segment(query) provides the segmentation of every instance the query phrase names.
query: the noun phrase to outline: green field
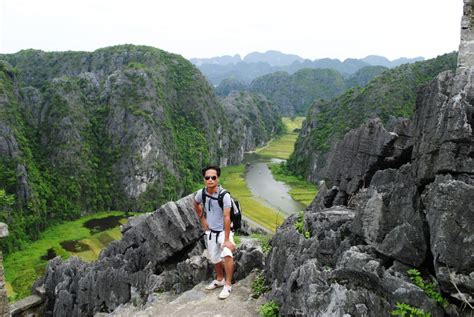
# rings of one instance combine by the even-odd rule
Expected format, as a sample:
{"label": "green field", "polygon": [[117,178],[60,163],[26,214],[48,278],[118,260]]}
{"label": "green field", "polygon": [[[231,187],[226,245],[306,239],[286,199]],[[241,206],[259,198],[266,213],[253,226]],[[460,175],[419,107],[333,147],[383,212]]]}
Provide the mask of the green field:
{"label": "green field", "polygon": [[271,141],[267,146],[261,148],[256,150],[256,153],[264,157],[284,159],[288,159],[294,150],[294,145],[296,141],[298,136],[298,132],[295,132],[295,129],[301,129],[305,117],[297,117],[293,120],[287,117],[283,117],[282,120],[286,128],[286,133],[280,137]]}
{"label": "green field", "polygon": [[[49,248],[55,251],[56,255],[66,259],[74,255],[79,257],[85,261],[90,262],[97,259],[101,250],[112,241],[121,238],[121,232],[119,227],[96,233],[92,235],[89,229],[82,225],[89,220],[103,218],[111,216],[124,216],[124,212],[103,212],[86,216],[78,220],[66,223],[49,228],[40,235],[40,239],[32,243],[23,250],[8,255],[4,260],[4,264],[7,292],[10,301],[15,301],[23,298],[31,294],[31,288],[35,280],[43,274],[47,263],[47,259],[42,259],[48,252]],[[59,244],[63,241],[78,240],[79,245],[84,246],[85,251],[75,252],[68,252]],[[119,221],[124,224],[127,220],[125,217]]]}
{"label": "green field", "polygon": [[220,184],[230,192],[234,198],[240,202],[242,206],[244,216],[274,232],[278,226],[282,224],[284,218],[282,214],[269,207],[255,199],[246,184],[244,177],[245,169],[244,165],[234,166],[224,167],[221,172]]}

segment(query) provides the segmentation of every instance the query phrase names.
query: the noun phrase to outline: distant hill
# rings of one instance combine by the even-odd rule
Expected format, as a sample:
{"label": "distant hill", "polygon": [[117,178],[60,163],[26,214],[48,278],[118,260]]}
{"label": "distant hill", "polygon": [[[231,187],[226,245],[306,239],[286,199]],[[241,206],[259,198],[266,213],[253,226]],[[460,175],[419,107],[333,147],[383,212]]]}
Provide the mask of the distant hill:
{"label": "distant hill", "polygon": [[355,73],[350,76],[346,81],[346,85],[348,88],[357,86],[362,87],[368,84],[372,79],[380,74],[389,68],[382,66],[367,66],[360,69]]}
{"label": "distant hill", "polygon": [[291,54],[285,54],[274,50],[270,50],[264,53],[256,52],[250,53],[244,57],[244,62],[249,63],[257,63],[261,62],[270,64],[272,66],[286,66],[291,64],[295,62],[301,62],[305,60],[297,55]]}
{"label": "distant hill", "polygon": [[264,53],[253,52],[245,56],[243,60],[237,55],[232,56],[228,55],[219,57],[205,58],[194,58],[190,61],[197,66],[208,80],[215,86],[219,85],[222,80],[229,78],[248,84],[255,78],[279,71],[283,71],[292,74],[304,68],[323,69],[331,69],[336,70],[346,78],[358,71],[360,69],[367,66],[383,66],[389,68],[396,67],[404,63],[412,63],[418,61],[423,60],[423,57],[409,58],[401,58],[391,61],[382,56],[371,55],[361,59],[349,58],[341,62],[340,60],[327,58],[313,60],[304,59],[297,55],[282,53],[278,51],[271,50]]}
{"label": "distant hill", "polygon": [[390,68],[396,67],[407,63],[413,63],[419,61],[423,61],[424,59],[423,57],[407,58],[402,57],[395,60],[391,61],[386,58],[382,56],[373,55],[369,55],[361,60],[373,66],[382,66]]}
{"label": "distant hill", "polygon": [[346,79],[338,71],[331,69],[317,69],[307,68],[299,70],[291,75],[286,72],[277,72],[269,74],[256,78],[249,85],[234,78],[228,78],[223,80],[215,89],[217,95],[224,97],[235,91],[245,91],[249,90],[263,95],[277,107],[280,115],[290,116],[295,115],[306,115],[309,106],[318,99],[332,99],[345,91],[346,89],[357,86],[362,87],[375,77],[379,75],[388,68],[381,66],[365,66]]}
{"label": "distant hill", "polygon": [[285,115],[305,114],[309,106],[317,99],[331,99],[343,92],[346,88],[343,76],[339,72],[329,69],[311,69],[307,68],[298,71],[291,75],[285,72],[278,72],[257,78],[249,86],[250,91],[263,94],[272,102],[279,107],[280,114]]}
{"label": "distant hill", "polygon": [[198,66],[205,64],[225,65],[230,64],[235,64],[241,62],[242,60],[239,54],[233,55],[235,56],[226,55],[218,57],[206,58],[193,58],[189,60],[195,65]]}

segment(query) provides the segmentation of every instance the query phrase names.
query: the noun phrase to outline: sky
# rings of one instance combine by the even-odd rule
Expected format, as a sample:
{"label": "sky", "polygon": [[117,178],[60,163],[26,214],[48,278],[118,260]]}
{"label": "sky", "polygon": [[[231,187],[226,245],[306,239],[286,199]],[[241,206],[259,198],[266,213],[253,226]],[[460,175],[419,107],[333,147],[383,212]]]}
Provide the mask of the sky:
{"label": "sky", "polygon": [[11,53],[31,48],[47,51],[90,51],[109,46],[128,43],[155,47],[190,58],[196,57],[200,58],[239,54],[243,57],[250,52],[276,50],[310,59],[327,58],[362,58],[368,55],[382,55],[392,60],[401,57],[432,57],[457,50],[459,45],[463,0],[241,0],[237,1],[223,0],[173,0],[161,1],[127,0],[0,0],[0,53]]}

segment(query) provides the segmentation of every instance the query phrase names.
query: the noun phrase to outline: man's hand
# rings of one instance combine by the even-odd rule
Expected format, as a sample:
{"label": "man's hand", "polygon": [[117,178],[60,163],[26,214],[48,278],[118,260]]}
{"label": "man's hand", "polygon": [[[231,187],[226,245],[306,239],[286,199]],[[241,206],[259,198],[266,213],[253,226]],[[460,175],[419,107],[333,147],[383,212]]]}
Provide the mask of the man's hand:
{"label": "man's hand", "polygon": [[234,252],[236,248],[234,244],[229,240],[225,241],[224,242],[222,245],[222,248],[226,247],[229,248],[232,253]]}
{"label": "man's hand", "polygon": [[204,217],[201,221],[201,224],[204,231],[208,231],[209,229],[209,227],[206,219]]}

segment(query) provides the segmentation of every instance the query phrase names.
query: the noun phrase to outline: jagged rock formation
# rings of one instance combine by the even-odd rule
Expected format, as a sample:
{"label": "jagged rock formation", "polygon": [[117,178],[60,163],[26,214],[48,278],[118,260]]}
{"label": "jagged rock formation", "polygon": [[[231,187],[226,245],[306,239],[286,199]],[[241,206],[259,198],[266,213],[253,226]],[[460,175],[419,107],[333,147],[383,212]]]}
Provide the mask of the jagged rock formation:
{"label": "jagged rock formation", "polygon": [[[2,219],[14,227],[25,226],[20,230],[33,239],[48,222],[47,218],[74,218],[85,212],[112,209],[152,211],[166,201],[177,199],[192,191],[194,182],[199,181],[201,167],[210,163],[224,165],[240,163],[244,153],[269,140],[282,129],[278,115],[267,102],[249,98],[245,110],[245,116],[252,116],[252,127],[242,120],[236,122],[231,99],[224,106],[214,94],[213,90],[198,70],[183,58],[151,47],[124,45],[101,49],[91,53],[81,52],[48,53],[32,50],[0,56],[0,101],[0,182],[8,194],[17,194],[16,208],[33,217],[28,222],[15,218]],[[19,239],[15,231],[8,240],[5,251],[14,248]]]}
{"label": "jagged rock formation", "polygon": [[[436,316],[469,316],[473,313],[465,303],[474,303],[474,246],[472,242],[474,229],[474,207],[471,200],[474,195],[474,126],[473,122],[474,96],[474,65],[461,62],[458,70],[444,72],[417,92],[416,108],[412,126],[405,120],[384,128],[378,120],[370,121],[362,127],[348,133],[340,143],[330,148],[328,165],[316,172],[328,179],[304,217],[306,235],[300,234],[295,228],[296,217],[290,217],[277,232],[272,242],[272,250],[267,260],[266,273],[272,284],[271,298],[279,302],[283,315],[334,316],[389,316],[397,303],[405,303]],[[416,267],[426,279],[432,279],[434,286],[449,303],[443,304],[434,300],[410,279],[406,271]],[[472,1],[466,1],[465,10],[469,15],[463,19],[472,21]],[[460,52],[460,59],[464,60],[472,52]]]}
{"label": "jagged rock formation", "polygon": [[417,88],[427,83],[444,70],[455,69],[456,65],[456,54],[452,53],[429,60],[412,64],[403,65],[397,68],[388,70],[373,79],[363,88],[358,87],[349,89],[340,96],[330,100],[317,100],[310,108],[295,146],[295,150],[288,162],[288,167],[294,172],[313,182],[317,182],[325,177],[320,173],[329,160],[327,155],[332,145],[343,138],[346,133],[366,123],[369,119],[379,117],[389,131],[395,117],[408,117],[414,112]]}
{"label": "jagged rock formation", "polygon": [[[46,301],[44,316],[91,316],[97,312],[110,312],[120,305],[130,302],[137,304],[145,304],[148,300],[156,297],[156,292],[167,292],[180,293],[191,288],[201,281],[210,279],[214,267],[203,255],[204,244],[202,231],[192,201],[194,196],[190,195],[177,201],[165,204],[153,213],[135,217],[122,228],[123,238],[110,244],[101,254],[98,261],[91,263],[86,263],[75,257],[63,262],[60,257],[50,260],[44,276],[34,287],[34,291],[43,290]],[[262,268],[263,254],[257,246],[244,242],[235,255],[235,277],[240,279],[246,277],[254,268]]]}
{"label": "jagged rock formation", "polygon": [[463,17],[461,23],[461,40],[459,48],[458,68],[471,67],[474,63],[474,22],[472,18],[474,14],[474,3],[470,0],[464,0],[464,10]]}

